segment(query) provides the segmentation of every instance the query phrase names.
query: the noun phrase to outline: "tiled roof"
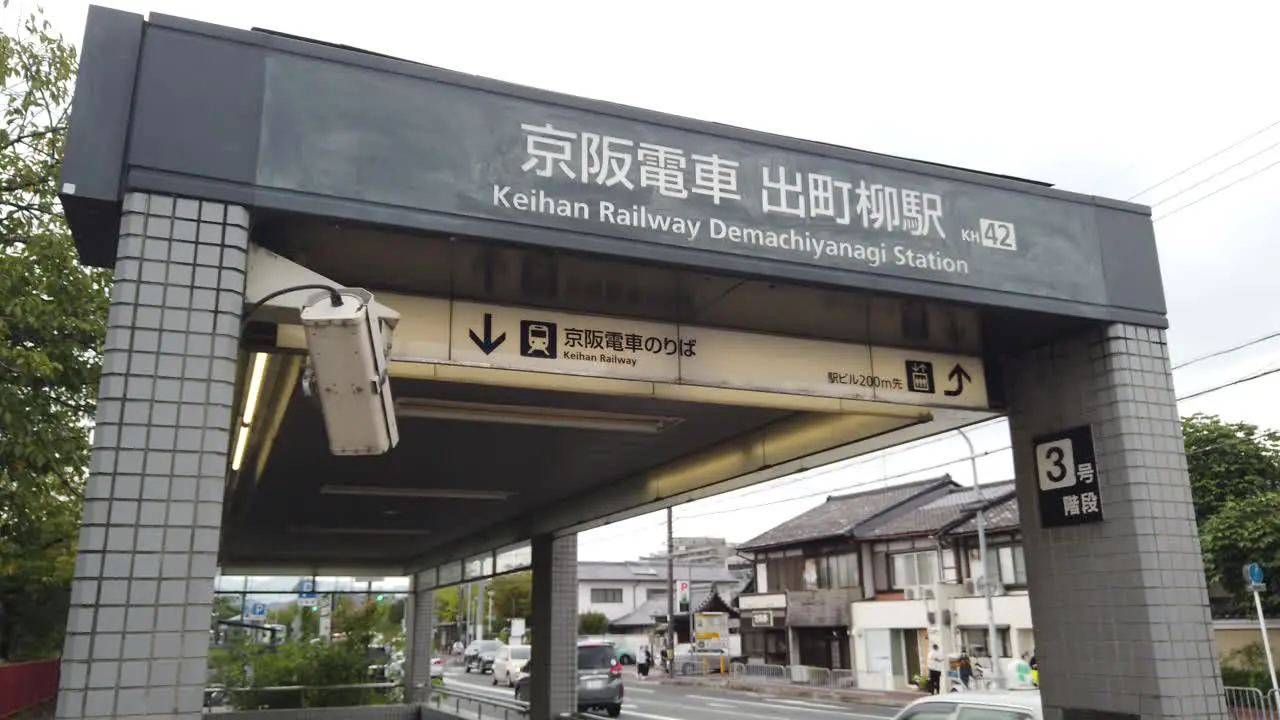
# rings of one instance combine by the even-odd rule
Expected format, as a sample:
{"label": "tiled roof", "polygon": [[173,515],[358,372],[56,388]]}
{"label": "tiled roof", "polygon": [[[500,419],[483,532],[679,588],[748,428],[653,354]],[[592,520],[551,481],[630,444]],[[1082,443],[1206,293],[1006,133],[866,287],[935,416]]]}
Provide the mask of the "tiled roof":
{"label": "tiled roof", "polygon": [[617,618],[611,619],[608,624],[621,627],[632,627],[656,625],[655,616],[664,616],[667,611],[667,599],[663,597],[654,597],[649,599],[631,612]]}
{"label": "tiled roof", "polygon": [[[667,597],[652,597],[628,614],[609,620],[609,625],[621,627],[633,627],[648,626],[657,624],[655,617],[665,617],[667,613]],[[708,589],[700,589],[695,587],[691,593],[692,607],[695,613],[702,611],[712,600],[718,594]]]}
{"label": "tiled roof", "polygon": [[[1020,515],[1016,497],[1012,497],[986,510],[984,519],[988,530],[1003,530],[1020,528]],[[976,520],[970,519],[949,531],[953,535],[963,535],[977,532]],[[1012,483],[1007,490],[1012,491]]]}
{"label": "tiled roof", "polygon": [[[665,562],[579,562],[578,567],[578,578],[579,582],[590,581],[654,582],[667,580],[667,566]],[[674,563],[674,580],[689,580],[696,583],[717,583],[734,584],[736,579],[723,564],[686,564]]]}
{"label": "tiled roof", "polygon": [[948,475],[938,478],[899,485],[861,493],[829,497],[825,503],[783,523],[738,546],[740,550],[758,549],[841,536],[852,533],[858,526],[914,498],[943,488],[953,483]]}
{"label": "tiled roof", "polygon": [[[977,496],[972,486],[956,486],[950,493],[926,503],[910,512],[878,522],[872,523],[869,528],[859,531],[859,538],[877,538],[934,534],[959,521],[971,516]],[[982,485],[981,491],[982,498],[989,503],[1012,492],[1015,486],[1012,481]]]}

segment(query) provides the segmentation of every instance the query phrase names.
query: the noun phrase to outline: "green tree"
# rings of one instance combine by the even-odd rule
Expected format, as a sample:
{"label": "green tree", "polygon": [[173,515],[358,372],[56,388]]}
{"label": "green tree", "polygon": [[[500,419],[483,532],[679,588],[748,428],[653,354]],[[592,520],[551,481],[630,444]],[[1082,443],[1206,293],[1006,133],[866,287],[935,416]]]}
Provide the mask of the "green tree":
{"label": "green tree", "polygon": [[216,620],[228,620],[236,617],[240,615],[242,610],[242,604],[241,597],[237,595],[219,595],[214,597],[213,610],[213,614]]}
{"label": "green tree", "polygon": [[1261,432],[1257,426],[1245,423],[1225,423],[1218,416],[1197,414],[1184,418],[1182,422],[1197,521],[1202,525],[1218,513],[1231,500],[1248,498],[1263,492],[1280,490],[1280,434],[1273,432]]}
{"label": "green tree", "polygon": [[[1280,491],[1264,491],[1249,497],[1230,499],[1223,504],[1216,514],[1201,525],[1200,532],[1207,578],[1211,584],[1216,584],[1243,601],[1246,590],[1242,569],[1245,564],[1256,561],[1273,576],[1280,572]],[[1269,592],[1263,601],[1273,608],[1280,608],[1280,599],[1270,597]]]}
{"label": "green tree", "polygon": [[60,647],[77,536],[106,318],[109,275],[80,265],[58,202],[58,180],[77,54],[40,15],[32,15],[15,34],[0,29],[0,223],[0,611],[0,660],[56,653]]}
{"label": "green tree", "polygon": [[[1218,416],[1198,414],[1182,419],[1192,491],[1207,579],[1211,587],[1217,587],[1230,594],[1236,609],[1246,609],[1252,604],[1246,594],[1242,565],[1259,561],[1273,578],[1280,573],[1280,494],[1280,437],[1274,432],[1264,432],[1252,424],[1223,422]],[[1280,608],[1280,600],[1268,602],[1275,608]]]}
{"label": "green tree", "polygon": [[587,612],[579,615],[579,635],[601,635],[607,633],[608,629],[608,620],[607,616],[599,612]]}
{"label": "green tree", "polygon": [[438,589],[434,592],[434,610],[436,622],[444,624],[455,622],[459,617],[460,591],[460,586],[451,586]]}
{"label": "green tree", "polygon": [[532,572],[525,571],[494,577],[489,584],[489,589],[493,594],[493,614],[490,627],[491,634],[508,626],[512,618],[530,618],[532,611]]}

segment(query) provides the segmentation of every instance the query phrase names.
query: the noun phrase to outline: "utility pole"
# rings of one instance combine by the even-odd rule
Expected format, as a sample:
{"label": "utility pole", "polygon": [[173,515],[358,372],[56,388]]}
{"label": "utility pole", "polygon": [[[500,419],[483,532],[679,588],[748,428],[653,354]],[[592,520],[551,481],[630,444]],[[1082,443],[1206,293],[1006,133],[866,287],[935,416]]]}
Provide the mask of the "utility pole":
{"label": "utility pole", "polygon": [[673,507],[667,507],[667,569],[668,585],[667,594],[668,618],[666,640],[666,647],[668,656],[673,663],[674,660],[675,634],[675,617],[676,591],[674,573],[674,542],[673,519]]}
{"label": "utility pole", "polygon": [[988,652],[992,665],[992,685],[999,690],[1004,687],[1003,678],[999,660],[999,639],[994,616],[992,585],[990,578],[991,565],[989,561],[985,522],[984,502],[978,475],[976,449],[964,429],[958,429],[959,433],[968,446],[977,508],[975,516],[979,546],[980,562],[982,573],[979,579],[982,585],[982,592],[985,600],[988,628]]}
{"label": "utility pole", "polygon": [[472,614],[473,608],[472,599],[472,583],[467,583],[464,588],[465,590],[465,603],[462,618],[464,625],[463,632],[468,644],[474,639],[473,632]]}

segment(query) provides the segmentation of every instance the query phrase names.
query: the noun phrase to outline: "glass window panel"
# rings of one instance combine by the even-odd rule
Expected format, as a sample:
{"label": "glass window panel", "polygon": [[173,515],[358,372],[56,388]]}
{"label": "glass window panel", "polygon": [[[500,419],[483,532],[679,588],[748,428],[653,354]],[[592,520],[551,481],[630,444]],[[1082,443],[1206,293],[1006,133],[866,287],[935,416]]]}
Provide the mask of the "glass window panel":
{"label": "glass window panel", "polygon": [[531,567],[531,545],[527,542],[497,551],[496,566],[496,572],[501,573],[524,569]]}
{"label": "glass window panel", "polygon": [[439,579],[438,581],[440,586],[450,586],[460,584],[463,579],[461,562],[451,562],[439,566]]}

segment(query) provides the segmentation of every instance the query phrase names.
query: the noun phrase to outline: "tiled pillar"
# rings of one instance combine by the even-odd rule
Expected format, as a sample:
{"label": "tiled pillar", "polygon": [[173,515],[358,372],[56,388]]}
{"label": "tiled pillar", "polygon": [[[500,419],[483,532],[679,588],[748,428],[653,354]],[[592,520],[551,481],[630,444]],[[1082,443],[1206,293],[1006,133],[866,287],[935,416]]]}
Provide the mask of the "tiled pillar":
{"label": "tiled pillar", "polygon": [[[1046,719],[1072,718],[1067,709],[1092,709],[1144,720],[1183,718],[1212,719],[1227,718],[1181,431],[1163,330],[1116,324],[1011,358],[1004,365],[1032,610]],[[1092,423],[1105,521],[1076,527],[1043,529],[1039,520],[1033,437]]]}
{"label": "tiled pillar", "polygon": [[132,192],[125,199],[100,386],[92,455],[64,652],[57,718],[161,716],[196,718],[201,714],[212,602],[232,420],[246,261],[248,214],[243,207]]}
{"label": "tiled pillar", "polygon": [[577,622],[578,618],[577,557],[577,535],[555,538],[545,535],[532,538],[531,544],[532,566],[532,599],[530,680],[531,686],[530,720],[551,720],[563,713],[577,712]]}
{"label": "tiled pillar", "polygon": [[434,591],[429,589],[419,589],[420,583],[419,575],[414,575],[406,609],[407,626],[406,631],[406,664],[404,677],[406,701],[424,703],[430,701],[431,685],[431,663],[433,658],[434,630]]}

